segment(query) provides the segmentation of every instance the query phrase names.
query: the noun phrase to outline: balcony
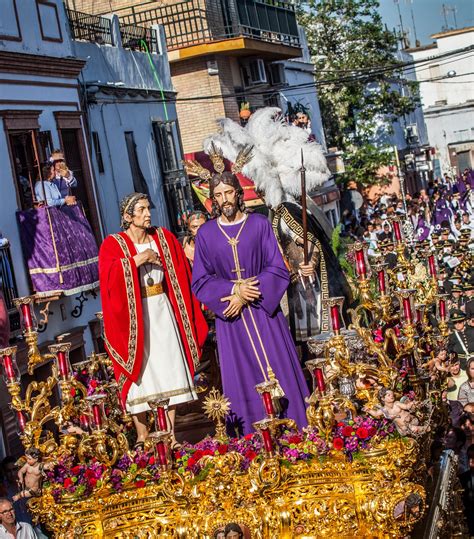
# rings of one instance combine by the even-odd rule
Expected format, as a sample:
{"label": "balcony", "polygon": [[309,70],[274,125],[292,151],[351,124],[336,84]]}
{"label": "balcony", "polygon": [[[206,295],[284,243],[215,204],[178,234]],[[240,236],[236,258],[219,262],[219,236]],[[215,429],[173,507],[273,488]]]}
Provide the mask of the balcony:
{"label": "balcony", "polygon": [[13,302],[14,298],[18,297],[18,294],[13,266],[9,243],[4,240],[4,242],[0,247],[0,288],[2,292],[9,318],[11,335],[14,336],[20,333],[20,319],[19,314]]}
{"label": "balcony", "polygon": [[[71,34],[73,40],[95,43],[101,45],[118,45],[114,41],[113,25],[111,19],[97,15],[92,15],[72,10],[67,8],[67,12]],[[119,27],[122,46],[125,49],[144,52],[160,53],[158,41],[158,37],[154,29],[133,24],[121,23]]]}
{"label": "balcony", "polygon": [[181,2],[150,7],[150,1],[117,11],[121,24],[145,27],[155,24],[164,25],[170,61],[208,54],[222,53],[233,54],[256,54],[281,59],[301,56],[301,50],[295,11],[293,5],[284,0],[204,0],[188,0]]}

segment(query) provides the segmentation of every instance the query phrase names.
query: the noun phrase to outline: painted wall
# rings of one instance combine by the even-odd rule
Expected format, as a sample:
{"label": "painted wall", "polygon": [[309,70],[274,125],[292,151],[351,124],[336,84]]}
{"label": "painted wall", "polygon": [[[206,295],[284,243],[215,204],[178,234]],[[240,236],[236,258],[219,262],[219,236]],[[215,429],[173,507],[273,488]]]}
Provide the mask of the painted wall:
{"label": "painted wall", "polygon": [[0,50],[5,50],[27,54],[62,57],[72,57],[72,48],[68,33],[68,24],[62,1],[58,0],[49,0],[48,4],[39,5],[33,0],[0,0],[0,35],[15,37],[21,35],[21,40],[17,41],[0,39]]}
{"label": "painted wall", "polygon": [[[93,162],[100,207],[106,233],[118,232],[120,226],[119,201],[126,195],[134,190],[130,165],[125,139],[125,132],[133,132],[139,163],[155,207],[152,211],[153,222],[158,225],[170,226],[163,191],[163,184],[152,127],[152,121],[176,120],[175,104],[161,102],[160,88],[165,92],[173,92],[163,30],[160,26],[152,27],[157,31],[160,42],[160,54],[151,54],[149,58],[145,53],[126,50],[120,46],[117,17],[113,15],[114,39],[118,46],[97,45],[85,42],[74,41],[75,54],[88,62],[82,72],[81,82],[86,96],[88,131],[98,133],[105,173],[99,173],[94,149]],[[136,96],[136,89],[147,90]],[[154,69],[150,65],[151,59]]]}

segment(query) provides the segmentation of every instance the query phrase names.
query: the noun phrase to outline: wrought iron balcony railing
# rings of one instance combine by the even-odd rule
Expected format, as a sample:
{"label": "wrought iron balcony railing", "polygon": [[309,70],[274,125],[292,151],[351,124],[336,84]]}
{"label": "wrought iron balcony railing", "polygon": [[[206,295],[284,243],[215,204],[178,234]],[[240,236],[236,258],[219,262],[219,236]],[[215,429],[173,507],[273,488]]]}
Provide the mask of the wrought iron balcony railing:
{"label": "wrought iron balcony railing", "polygon": [[113,45],[111,21],[107,18],[96,15],[92,15],[76,11],[66,8],[72,37],[75,40],[86,41],[101,44]]}
{"label": "wrought iron balcony railing", "polygon": [[197,0],[186,0],[181,2],[150,7],[150,2],[139,4],[116,11],[122,24],[130,25],[149,26],[153,24],[160,24],[164,26],[168,50],[174,50],[190,46],[239,37],[246,37],[267,42],[295,47],[300,46],[295,10],[292,4],[284,0],[206,0],[205,2]]}
{"label": "wrought iron balcony railing", "polygon": [[0,283],[1,289],[9,317],[11,334],[14,335],[21,329],[20,324],[20,319],[18,311],[13,302],[14,298],[18,297],[18,293],[13,266],[9,243],[0,246]]}
{"label": "wrought iron balcony railing", "polygon": [[158,38],[155,30],[151,28],[127,24],[120,24],[120,31],[123,48],[132,50],[136,50],[144,52],[148,51],[154,53],[159,53],[159,49]]}

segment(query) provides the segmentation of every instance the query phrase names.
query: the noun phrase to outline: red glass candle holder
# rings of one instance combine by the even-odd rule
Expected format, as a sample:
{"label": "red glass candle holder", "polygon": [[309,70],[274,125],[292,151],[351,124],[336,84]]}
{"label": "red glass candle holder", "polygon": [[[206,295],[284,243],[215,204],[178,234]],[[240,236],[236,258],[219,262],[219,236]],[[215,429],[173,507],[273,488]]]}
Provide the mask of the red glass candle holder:
{"label": "red glass candle holder", "polygon": [[448,316],[447,301],[449,297],[448,294],[438,294],[437,299],[437,315],[438,319],[444,322],[448,320]]}
{"label": "red glass candle holder", "polygon": [[165,444],[163,441],[159,441],[156,446],[157,450],[157,459],[160,466],[165,467],[167,466],[168,462],[167,449]]}
{"label": "red glass candle holder", "polygon": [[360,279],[367,279],[367,268],[366,259],[365,246],[359,242],[354,243],[354,249],[356,266],[356,270],[357,274]]}
{"label": "red glass candle holder", "polygon": [[167,410],[169,403],[169,398],[166,399],[158,399],[149,401],[148,404],[149,405],[154,417],[155,429],[160,432],[169,432],[167,414]]}
{"label": "red glass candle holder", "polygon": [[169,468],[171,463],[170,454],[170,437],[169,433],[165,432],[154,432],[149,435],[148,440],[152,444],[156,463],[162,468]]}
{"label": "red glass candle holder", "polygon": [[306,362],[305,364],[311,374],[313,378],[313,390],[317,389],[321,393],[325,393],[326,389],[324,374],[323,368],[326,362],[326,358],[322,357],[323,358],[317,358]]}
{"label": "red glass candle holder", "polygon": [[267,453],[272,453],[273,451],[273,442],[269,428],[265,428],[261,430],[261,432],[264,448]]}
{"label": "red glass candle holder", "polygon": [[0,350],[0,355],[2,359],[2,363],[3,377],[7,385],[14,383],[19,382],[20,378],[20,373],[16,361],[17,346],[12,346]]}
{"label": "red glass candle holder", "polygon": [[261,383],[254,387],[261,396],[265,412],[270,418],[275,416],[275,411],[273,401],[272,393],[275,388],[277,384],[276,380],[268,380]]}
{"label": "red glass candle holder", "polygon": [[434,254],[430,254],[428,257],[428,266],[430,275],[435,279],[437,278],[437,271],[436,258]]}
{"label": "red glass candle holder", "polygon": [[410,289],[400,289],[397,293],[400,303],[400,318],[404,324],[413,324],[414,320],[414,310],[413,305],[414,295],[417,291]]}
{"label": "red glass candle holder", "polygon": [[59,379],[63,381],[69,379],[72,371],[69,359],[69,354],[71,346],[71,343],[61,343],[57,344],[51,345],[48,348],[50,353],[54,355],[56,359],[56,363],[58,370]]}
{"label": "red glass candle holder", "polygon": [[263,392],[262,395],[265,410],[268,416],[274,416],[275,413],[271,394],[268,392]]}
{"label": "red glass candle holder", "polygon": [[392,224],[395,240],[398,244],[402,242],[402,238],[400,222],[398,218],[393,218],[392,220]]}
{"label": "red glass candle holder", "polygon": [[377,275],[378,289],[381,295],[386,295],[388,287],[386,268],[389,267],[387,263],[383,262],[379,259],[373,264],[373,268]]}
{"label": "red glass candle holder", "polygon": [[88,402],[89,407],[90,411],[90,415],[92,419],[92,425],[95,430],[103,430],[105,417],[104,406],[106,399],[107,398],[105,394],[99,394],[95,395],[92,395],[86,398]]}
{"label": "red glass candle holder", "polygon": [[344,301],[344,297],[333,297],[324,301],[324,305],[329,311],[331,322],[332,331],[337,335],[339,334],[342,327],[340,311],[342,307]]}
{"label": "red glass candle holder", "polygon": [[16,418],[18,426],[20,433],[23,433],[25,429],[28,419],[24,411],[19,410],[17,411],[16,412]]}
{"label": "red glass candle holder", "polygon": [[36,318],[33,307],[34,301],[34,296],[23,296],[25,297],[15,298],[13,301],[20,314],[20,322],[22,327],[24,331],[28,333],[36,331],[37,327],[37,323]]}
{"label": "red glass candle holder", "polygon": [[80,427],[83,431],[88,432],[90,427],[89,415],[85,414],[81,414],[79,420]]}

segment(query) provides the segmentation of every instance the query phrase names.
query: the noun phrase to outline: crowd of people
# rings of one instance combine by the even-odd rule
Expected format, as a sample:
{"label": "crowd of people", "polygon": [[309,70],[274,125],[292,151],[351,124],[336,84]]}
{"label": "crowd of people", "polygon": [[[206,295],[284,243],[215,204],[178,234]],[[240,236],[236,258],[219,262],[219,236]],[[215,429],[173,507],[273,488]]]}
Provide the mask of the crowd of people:
{"label": "crowd of people", "polygon": [[464,498],[470,533],[474,534],[474,511],[470,510],[474,505],[474,276],[473,256],[474,236],[474,171],[467,170],[455,182],[448,178],[430,181],[427,189],[406,197],[406,201],[394,194],[385,194],[366,204],[357,212],[346,212],[343,223],[344,233],[354,239],[366,242],[369,258],[382,256],[389,269],[397,267],[397,258],[394,234],[391,218],[398,217],[408,222],[411,229],[404,232],[419,245],[436,253],[438,283],[440,292],[446,294],[449,317],[449,334],[447,346],[438,348],[433,359],[426,364],[431,376],[443,379],[445,394],[450,414],[448,427],[436,434],[432,449],[432,463],[436,462],[443,449],[452,449],[458,457],[459,475],[464,491]]}

